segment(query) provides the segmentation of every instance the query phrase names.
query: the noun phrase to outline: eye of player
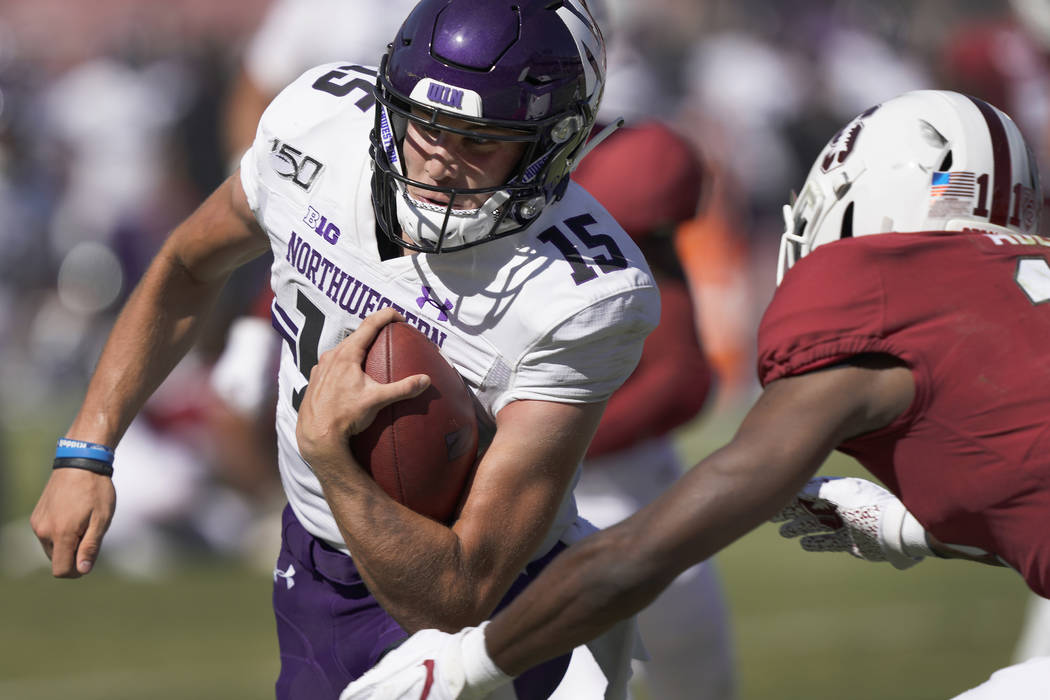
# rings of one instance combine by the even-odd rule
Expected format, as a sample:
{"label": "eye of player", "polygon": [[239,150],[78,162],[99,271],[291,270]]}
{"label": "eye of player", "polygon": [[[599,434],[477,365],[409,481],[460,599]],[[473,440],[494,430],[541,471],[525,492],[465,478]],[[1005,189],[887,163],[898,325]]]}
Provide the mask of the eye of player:
{"label": "eye of player", "polygon": [[487,138],[481,134],[476,136],[464,137],[464,141],[471,146],[482,147],[499,143],[496,139]]}
{"label": "eye of player", "polygon": [[[439,116],[437,123],[431,123],[428,115],[421,110],[413,109],[412,115],[428,121],[413,121],[411,126],[431,143],[435,142],[444,135],[445,139],[451,139],[451,143],[458,144],[465,147],[469,152],[484,154],[497,150],[505,141],[497,137],[505,133],[501,130],[483,130],[471,129],[469,124],[465,122],[460,124],[453,120]],[[445,130],[445,126],[469,131],[471,135]]]}

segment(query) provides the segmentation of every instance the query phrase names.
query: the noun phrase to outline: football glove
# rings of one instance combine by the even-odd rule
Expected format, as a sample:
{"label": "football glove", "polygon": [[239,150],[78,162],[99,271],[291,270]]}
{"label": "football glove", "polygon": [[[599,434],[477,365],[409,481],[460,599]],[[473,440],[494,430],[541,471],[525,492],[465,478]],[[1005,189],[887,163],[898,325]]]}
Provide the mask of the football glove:
{"label": "football glove", "polygon": [[346,687],[338,700],[481,700],[501,686],[509,684],[512,678],[501,671],[490,658],[485,647],[484,632],[487,621],[478,627],[467,627],[454,635],[431,629],[418,631],[400,646],[387,653],[377,665]]}
{"label": "football glove", "polygon": [[780,535],[787,538],[801,536],[800,544],[805,551],[845,551],[858,558],[873,562],[887,561],[899,569],[906,569],[921,561],[925,556],[934,554],[927,542],[925,529],[893,494],[872,482],[858,478],[821,477],[810,480],[802,491],[797,494],[790,504],[772,518],[771,522],[783,522]]}

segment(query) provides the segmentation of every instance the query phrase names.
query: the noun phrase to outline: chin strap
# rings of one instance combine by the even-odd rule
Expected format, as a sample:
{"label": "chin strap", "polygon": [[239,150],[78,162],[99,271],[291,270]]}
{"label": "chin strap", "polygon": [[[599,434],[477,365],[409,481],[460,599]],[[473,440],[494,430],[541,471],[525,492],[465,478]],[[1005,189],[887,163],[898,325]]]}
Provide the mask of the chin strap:
{"label": "chin strap", "polygon": [[618,117],[613,122],[606,126],[589,140],[580,150],[577,156],[569,161],[569,172],[573,171],[583,159],[589,153],[616,130],[624,126],[625,121],[623,117]]}

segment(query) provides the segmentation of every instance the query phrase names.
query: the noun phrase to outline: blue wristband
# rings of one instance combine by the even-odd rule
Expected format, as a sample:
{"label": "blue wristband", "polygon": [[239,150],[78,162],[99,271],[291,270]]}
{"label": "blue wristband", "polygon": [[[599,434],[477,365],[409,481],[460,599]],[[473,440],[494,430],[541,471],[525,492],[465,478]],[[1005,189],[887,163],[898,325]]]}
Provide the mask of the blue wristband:
{"label": "blue wristband", "polygon": [[89,442],[62,437],[58,441],[55,454],[55,459],[73,458],[92,459],[112,466],[114,459],[114,451],[106,446]]}

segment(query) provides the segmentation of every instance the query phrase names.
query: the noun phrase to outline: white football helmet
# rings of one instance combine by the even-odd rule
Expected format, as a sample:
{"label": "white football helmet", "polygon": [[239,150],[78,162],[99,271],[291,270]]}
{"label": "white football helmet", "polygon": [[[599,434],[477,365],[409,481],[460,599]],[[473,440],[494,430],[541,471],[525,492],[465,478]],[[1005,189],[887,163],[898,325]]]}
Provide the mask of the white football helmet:
{"label": "white football helmet", "polygon": [[778,286],[787,270],[816,247],[842,238],[879,233],[974,229],[1002,233],[1037,233],[1041,196],[1036,163],[1016,125],[1005,113],[981,100],[951,91],[922,90],[909,92],[867,110],[841,129],[818,156],[796,201],[784,207],[786,229],[782,237],[777,272]]}

